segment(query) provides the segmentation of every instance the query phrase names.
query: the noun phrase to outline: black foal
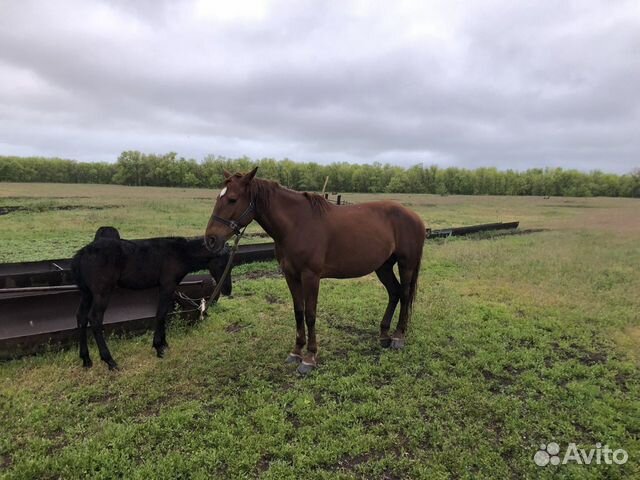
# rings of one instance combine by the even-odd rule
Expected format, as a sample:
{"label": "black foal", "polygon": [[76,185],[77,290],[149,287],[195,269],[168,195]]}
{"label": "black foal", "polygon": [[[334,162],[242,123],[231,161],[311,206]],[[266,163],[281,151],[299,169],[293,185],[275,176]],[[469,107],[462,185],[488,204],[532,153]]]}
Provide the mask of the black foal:
{"label": "black foal", "polygon": [[[73,258],[71,266],[73,277],[81,293],[81,302],[77,312],[77,320],[80,333],[80,354],[84,367],[92,367],[87,342],[87,324],[91,324],[101,359],[107,363],[110,369],[116,369],[117,365],[110,354],[103,333],[103,316],[114,288],[141,289],[159,287],[159,299],[156,315],[156,325],[153,342],[158,357],[162,357],[168,345],[166,341],[165,320],[171,306],[176,288],[187,273],[207,268],[218,283],[229,258],[228,248],[220,254],[213,254],[204,246],[202,238],[192,240],[179,237],[161,238],[142,240],[121,240],[117,230],[112,227],[101,227],[96,234],[94,241],[78,251]],[[227,275],[221,293],[231,295],[231,275]]]}

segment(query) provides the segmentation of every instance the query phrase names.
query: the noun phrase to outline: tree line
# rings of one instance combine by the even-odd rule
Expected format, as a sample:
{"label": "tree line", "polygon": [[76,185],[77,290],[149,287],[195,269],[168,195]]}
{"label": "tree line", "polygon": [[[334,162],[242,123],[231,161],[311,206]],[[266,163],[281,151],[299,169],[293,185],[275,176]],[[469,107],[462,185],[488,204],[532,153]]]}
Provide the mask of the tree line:
{"label": "tree line", "polygon": [[201,161],[179,157],[173,152],[161,155],[143,153],[136,151],[124,151],[115,162],[84,162],[55,158],[0,156],[0,182],[45,182],[111,184],[144,186],[217,188],[223,180],[223,171],[248,171],[256,165],[260,167],[260,176],[277,181],[283,185],[296,190],[321,191],[326,177],[329,177],[328,190],[341,192],[462,194],[471,195],[523,195],[640,197],[640,169],[621,175],[593,171],[589,173],[558,168],[537,168],[521,171],[486,168],[468,169],[453,167],[446,168],[418,165],[408,168],[378,163],[368,164],[333,163],[326,166],[311,162],[300,163],[290,160],[231,158],[210,155]]}

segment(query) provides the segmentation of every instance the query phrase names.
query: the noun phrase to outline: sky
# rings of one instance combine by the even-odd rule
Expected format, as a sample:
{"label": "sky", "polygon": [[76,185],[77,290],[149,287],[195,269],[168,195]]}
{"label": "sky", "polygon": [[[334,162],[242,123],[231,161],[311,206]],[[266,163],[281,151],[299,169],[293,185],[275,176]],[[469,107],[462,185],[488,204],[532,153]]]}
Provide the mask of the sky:
{"label": "sky", "polygon": [[0,0],[0,155],[43,155],[90,161],[114,161],[124,149],[155,153],[176,152],[183,157],[201,159],[208,155],[290,158],[297,161],[414,164],[466,167],[493,166],[520,170],[546,166],[625,173],[640,167],[640,4],[637,0],[521,1],[504,0],[388,1],[267,1],[55,0]]}

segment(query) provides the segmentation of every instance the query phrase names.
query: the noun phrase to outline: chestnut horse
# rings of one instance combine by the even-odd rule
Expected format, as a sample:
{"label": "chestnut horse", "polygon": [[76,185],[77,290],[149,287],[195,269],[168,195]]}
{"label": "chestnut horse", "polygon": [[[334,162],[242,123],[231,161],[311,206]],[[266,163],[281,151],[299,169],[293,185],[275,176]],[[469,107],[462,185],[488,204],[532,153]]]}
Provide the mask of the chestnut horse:
{"label": "chestnut horse", "polygon": [[[222,248],[227,240],[255,219],[275,243],[276,255],[292,296],[297,330],[295,346],[287,359],[288,363],[300,363],[298,371],[304,375],[316,366],[317,345],[315,327],[317,301],[320,278],[351,278],[364,276],[374,271],[388,291],[388,304],[380,325],[380,342],[383,347],[403,348],[411,307],[415,297],[425,235],[425,226],[419,216],[396,202],[382,201],[340,206],[332,205],[319,195],[293,191],[271,181],[255,178],[257,167],[246,174],[224,172],[224,187],[218,195],[205,232],[205,243],[213,253]],[[394,334],[388,335],[397,303],[401,302],[400,317]],[[399,282],[392,268],[398,263]],[[307,351],[303,358],[303,348],[306,342]],[[307,329],[307,343],[305,339],[305,322]]]}

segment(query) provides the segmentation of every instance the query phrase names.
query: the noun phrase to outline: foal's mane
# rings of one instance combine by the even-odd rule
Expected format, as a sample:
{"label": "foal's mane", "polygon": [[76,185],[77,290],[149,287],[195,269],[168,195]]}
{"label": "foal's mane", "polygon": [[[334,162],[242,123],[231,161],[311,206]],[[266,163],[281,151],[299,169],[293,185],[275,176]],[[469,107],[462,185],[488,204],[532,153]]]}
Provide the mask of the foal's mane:
{"label": "foal's mane", "polygon": [[[279,191],[285,191],[297,195],[304,196],[309,203],[314,213],[322,214],[326,212],[330,206],[329,202],[322,196],[314,193],[306,192],[298,192],[282,186],[277,182],[264,179],[254,178],[250,184],[250,192],[259,209],[268,209],[270,205],[273,194]],[[233,177],[241,178],[243,175],[239,173],[235,173]],[[225,182],[226,185],[230,180],[231,176]]]}

